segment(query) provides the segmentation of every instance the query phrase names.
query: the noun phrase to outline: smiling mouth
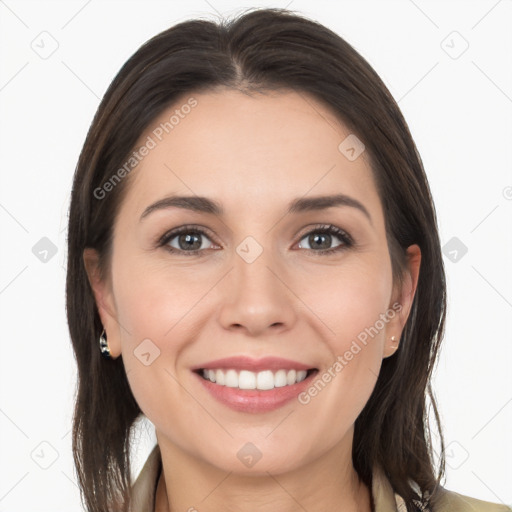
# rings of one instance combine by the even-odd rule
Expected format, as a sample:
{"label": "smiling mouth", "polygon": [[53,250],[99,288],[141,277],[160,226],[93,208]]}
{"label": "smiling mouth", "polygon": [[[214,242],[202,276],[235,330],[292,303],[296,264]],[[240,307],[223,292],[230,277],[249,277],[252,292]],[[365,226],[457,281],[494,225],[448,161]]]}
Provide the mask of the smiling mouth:
{"label": "smiling mouth", "polygon": [[307,370],[283,369],[254,372],[246,370],[226,369],[201,369],[193,370],[203,379],[218,385],[243,390],[259,390],[263,391],[292,386],[303,381],[312,375],[319,372],[315,367]]}

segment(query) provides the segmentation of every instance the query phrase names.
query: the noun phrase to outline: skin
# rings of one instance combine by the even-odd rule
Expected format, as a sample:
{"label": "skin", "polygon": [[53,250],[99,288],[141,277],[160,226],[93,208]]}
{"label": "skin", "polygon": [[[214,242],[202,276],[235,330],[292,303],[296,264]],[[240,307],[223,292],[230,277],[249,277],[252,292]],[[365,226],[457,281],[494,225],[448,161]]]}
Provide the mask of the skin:
{"label": "skin", "polygon": [[[370,511],[370,490],[359,481],[351,459],[354,422],[372,393],[383,358],[393,355],[405,323],[415,294],[421,257],[418,245],[408,247],[408,269],[402,287],[393,283],[382,208],[366,153],[350,162],[337,147],[351,132],[324,106],[308,96],[289,91],[248,96],[237,91],[223,90],[193,95],[199,103],[132,171],[128,191],[116,220],[109,279],[98,279],[96,252],[91,249],[84,250],[85,263],[113,358],[122,355],[131,389],[144,414],[154,423],[163,461],[163,473],[157,488],[156,511],[254,511],[297,511],[298,504],[310,512],[330,510]],[[284,357],[305,363],[323,372],[350,348],[357,335],[376,322],[396,301],[403,307],[307,406],[293,400],[275,411],[254,414],[234,411],[210,397],[190,368],[217,358],[239,355]],[[173,254],[155,244],[159,236],[186,223],[207,227],[211,235],[202,236],[202,255]],[[171,194],[207,196],[220,202],[226,211],[223,216],[172,208],[156,211],[139,221],[145,207]],[[371,222],[358,209],[347,206],[285,215],[288,203],[297,197],[343,193],[360,201],[371,215]],[[348,232],[357,245],[331,254],[317,255],[307,235],[319,224],[332,224]],[[254,262],[248,264],[235,250],[248,235],[254,238],[264,250]],[[236,453],[248,442],[252,442],[263,456],[251,469],[240,462]],[[161,353],[146,367],[133,352],[147,338]],[[141,143],[189,97],[166,111],[140,139]],[[327,248],[344,243],[334,234]],[[168,244],[187,250],[177,237]]]}

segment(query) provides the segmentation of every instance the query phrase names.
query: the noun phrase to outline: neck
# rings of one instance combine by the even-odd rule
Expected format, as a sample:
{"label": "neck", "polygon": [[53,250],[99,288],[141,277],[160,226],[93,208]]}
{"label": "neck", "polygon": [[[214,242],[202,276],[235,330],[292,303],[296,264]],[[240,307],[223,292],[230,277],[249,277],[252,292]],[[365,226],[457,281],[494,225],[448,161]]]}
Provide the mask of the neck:
{"label": "neck", "polygon": [[255,510],[262,512],[295,512],[300,509],[310,512],[323,512],[327,510],[349,512],[371,512],[371,501],[369,489],[359,478],[352,464],[351,452],[352,436],[348,436],[350,442],[345,441],[317,459],[304,466],[285,472],[272,474],[268,472],[260,476],[239,474],[232,471],[224,471],[192,456],[164,438],[158,438],[162,459],[162,471],[156,491],[155,512],[217,512],[221,510],[227,512],[251,512]]}

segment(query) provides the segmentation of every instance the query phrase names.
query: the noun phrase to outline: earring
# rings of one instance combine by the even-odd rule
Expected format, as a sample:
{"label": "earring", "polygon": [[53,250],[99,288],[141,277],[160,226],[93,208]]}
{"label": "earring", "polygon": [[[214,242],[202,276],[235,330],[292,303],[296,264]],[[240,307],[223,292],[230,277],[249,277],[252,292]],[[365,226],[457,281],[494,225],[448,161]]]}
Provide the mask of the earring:
{"label": "earring", "polygon": [[104,357],[108,359],[112,359],[112,358],[108,344],[105,334],[105,330],[103,329],[99,339],[100,349],[101,352]]}
{"label": "earring", "polygon": [[396,342],[396,337],[394,336],[391,337],[392,344],[392,348],[397,348],[398,344],[394,342]]}

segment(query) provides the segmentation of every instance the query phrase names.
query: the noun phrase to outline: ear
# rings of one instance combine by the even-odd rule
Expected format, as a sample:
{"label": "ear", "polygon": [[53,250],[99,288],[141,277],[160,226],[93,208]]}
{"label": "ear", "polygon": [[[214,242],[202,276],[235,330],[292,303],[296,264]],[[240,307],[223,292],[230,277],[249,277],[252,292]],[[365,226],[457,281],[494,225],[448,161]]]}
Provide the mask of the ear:
{"label": "ear", "polygon": [[116,358],[121,354],[120,331],[116,311],[111,282],[111,279],[102,280],[100,276],[99,261],[99,255],[96,249],[90,248],[85,248],[83,254],[83,260],[90,285],[94,295],[96,304],[106,335],[109,348],[112,358]]}
{"label": "ear", "polygon": [[[404,276],[403,284],[395,289],[392,300],[389,308],[398,313],[390,320],[386,329],[386,338],[384,345],[383,358],[389,357],[395,353],[399,346],[400,338],[410,312],[414,298],[417,286],[421,261],[421,251],[418,245],[415,244],[408,247],[406,252],[407,262],[407,269]],[[391,340],[392,336],[394,336],[395,340]]]}

